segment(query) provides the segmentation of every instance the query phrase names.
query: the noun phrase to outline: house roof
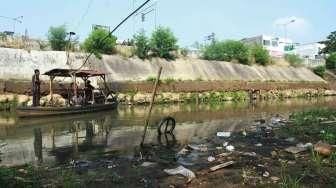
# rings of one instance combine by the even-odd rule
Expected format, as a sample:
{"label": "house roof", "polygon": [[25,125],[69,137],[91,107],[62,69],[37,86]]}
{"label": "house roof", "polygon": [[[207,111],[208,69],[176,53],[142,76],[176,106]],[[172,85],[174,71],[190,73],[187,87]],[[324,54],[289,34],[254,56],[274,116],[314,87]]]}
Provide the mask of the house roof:
{"label": "house roof", "polygon": [[52,69],[52,70],[45,72],[44,75],[59,77],[70,77],[75,74],[76,77],[89,77],[102,76],[107,74],[105,73],[100,71],[92,70],[85,70],[67,69]]}

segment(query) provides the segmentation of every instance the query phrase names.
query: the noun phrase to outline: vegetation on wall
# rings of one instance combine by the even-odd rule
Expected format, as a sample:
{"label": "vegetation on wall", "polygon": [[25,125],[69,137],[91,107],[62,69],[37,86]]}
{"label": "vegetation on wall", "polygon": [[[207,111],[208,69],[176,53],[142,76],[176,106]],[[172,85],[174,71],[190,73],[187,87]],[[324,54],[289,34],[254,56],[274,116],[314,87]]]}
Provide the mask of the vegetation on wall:
{"label": "vegetation on wall", "polygon": [[135,48],[135,53],[139,58],[144,59],[148,57],[148,55],[150,48],[149,44],[149,40],[145,34],[144,30],[133,36]]}
{"label": "vegetation on wall", "polygon": [[243,43],[239,41],[229,40],[225,41],[215,41],[211,43],[211,44],[204,47],[203,50],[202,55],[205,60],[229,61],[237,60],[239,63],[244,64],[249,64],[248,57],[249,59],[249,50],[247,46]]}
{"label": "vegetation on wall", "polygon": [[313,72],[317,75],[323,78],[326,70],[325,66],[318,66],[314,68],[313,67]]}
{"label": "vegetation on wall", "polygon": [[285,60],[289,62],[291,66],[296,67],[301,66],[303,63],[303,59],[298,56],[299,55],[291,54],[286,54],[285,56]]}
{"label": "vegetation on wall", "polygon": [[160,27],[154,31],[151,36],[149,40],[143,31],[142,31],[135,35],[133,38],[135,42],[135,53],[139,58],[144,59],[150,57],[157,57],[166,59],[170,60],[176,58],[174,54],[178,49],[177,43],[177,39],[169,28]]}
{"label": "vegetation on wall", "polygon": [[101,58],[101,54],[112,54],[115,47],[117,38],[109,33],[110,32],[104,29],[95,29],[97,30],[93,30],[83,44],[83,47],[86,52],[92,52],[96,57]]}
{"label": "vegetation on wall", "polygon": [[51,46],[52,50],[61,51],[65,50],[65,48],[67,44],[66,35],[67,37],[67,30],[65,25],[60,25],[62,26],[53,27],[52,25],[49,29],[48,34],[48,40]]}
{"label": "vegetation on wall", "polygon": [[265,65],[269,65],[271,62],[271,58],[269,54],[268,50],[266,50],[263,46],[259,45],[253,45],[251,46],[250,47],[250,51],[251,61],[254,63],[265,66]]}
{"label": "vegetation on wall", "polygon": [[171,53],[178,49],[177,43],[177,39],[174,35],[172,31],[168,28],[162,27],[160,27],[154,31],[151,36],[150,41],[150,49],[154,57],[158,57],[168,59],[173,59],[176,57]]}

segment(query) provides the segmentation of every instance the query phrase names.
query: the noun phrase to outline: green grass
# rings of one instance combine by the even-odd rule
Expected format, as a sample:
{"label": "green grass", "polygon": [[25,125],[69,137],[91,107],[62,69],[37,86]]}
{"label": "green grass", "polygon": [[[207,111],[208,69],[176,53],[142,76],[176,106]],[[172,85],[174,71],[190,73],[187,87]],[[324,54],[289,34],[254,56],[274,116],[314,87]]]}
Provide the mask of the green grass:
{"label": "green grass", "polygon": [[282,164],[281,169],[281,178],[280,187],[283,188],[301,188],[301,182],[304,176],[304,175],[300,177],[296,177],[292,175],[288,174],[287,169],[287,164]]}

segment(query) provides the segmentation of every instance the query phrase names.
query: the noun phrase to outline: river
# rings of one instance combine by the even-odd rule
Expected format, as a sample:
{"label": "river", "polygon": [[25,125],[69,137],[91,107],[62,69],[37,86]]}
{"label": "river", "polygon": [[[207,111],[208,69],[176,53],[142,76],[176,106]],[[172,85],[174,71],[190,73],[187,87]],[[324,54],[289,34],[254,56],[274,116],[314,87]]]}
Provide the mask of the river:
{"label": "river", "polygon": [[[2,114],[0,117],[0,165],[9,166],[40,162],[53,164],[66,163],[74,159],[86,159],[99,153],[114,152],[121,156],[128,157],[132,157],[135,147],[137,147],[141,141],[143,130],[144,121],[148,110],[148,106],[119,106],[117,110],[104,112],[60,117],[32,119],[19,119],[15,118],[15,114]],[[176,104],[164,105],[158,105],[154,107],[150,124],[151,126],[146,136],[145,143],[158,143],[156,126],[163,117],[170,116],[176,118],[176,128],[174,132],[175,139],[181,146],[193,142],[198,142],[216,134],[219,131],[236,131],[240,130],[246,126],[253,124],[256,119],[266,119],[277,114],[288,117],[291,112],[317,107],[334,107],[336,103],[336,97],[325,97],[323,98],[301,99],[292,99],[280,101],[262,101],[255,104],[247,103],[234,103],[232,102],[210,105]],[[162,137],[161,142],[165,143],[167,137]]]}

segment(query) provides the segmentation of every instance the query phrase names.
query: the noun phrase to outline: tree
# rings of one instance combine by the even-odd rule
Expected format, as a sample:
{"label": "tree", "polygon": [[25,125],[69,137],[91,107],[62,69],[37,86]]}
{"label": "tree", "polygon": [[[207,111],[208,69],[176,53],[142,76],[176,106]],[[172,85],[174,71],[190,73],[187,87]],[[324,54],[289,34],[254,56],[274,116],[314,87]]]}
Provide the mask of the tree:
{"label": "tree", "polygon": [[168,59],[174,59],[175,57],[172,53],[172,52],[177,50],[178,48],[177,43],[177,39],[174,35],[169,28],[159,27],[159,28],[155,30],[152,34],[150,41],[150,49],[154,57],[158,57]]}
{"label": "tree", "polygon": [[213,42],[209,45],[204,47],[202,54],[204,59],[209,60],[228,61],[237,60],[242,64],[249,64],[248,57],[249,59],[249,50],[247,46],[241,42],[232,40],[229,40],[225,41],[215,41]]}
{"label": "tree", "polygon": [[65,25],[61,25],[61,26],[54,27],[50,27],[48,33],[48,40],[50,44],[52,49],[54,50],[61,51],[65,50],[65,48],[67,44],[66,35],[67,37],[67,30]]}
{"label": "tree", "polygon": [[250,46],[250,54],[252,59],[253,59],[252,61],[256,63],[264,66],[270,64],[271,60],[269,53],[263,46],[259,45],[252,45],[254,46]]}
{"label": "tree", "polygon": [[333,32],[332,32],[327,36],[327,40],[323,41],[322,43],[326,45],[326,47],[320,51],[322,52],[320,53],[328,54],[332,54],[330,53],[336,52],[336,31]]}
{"label": "tree", "polygon": [[336,69],[336,52],[332,53],[327,57],[326,62],[326,68],[329,69]]}
{"label": "tree", "polygon": [[101,58],[101,54],[112,54],[115,47],[117,38],[109,33],[107,30],[103,29],[97,29],[93,30],[83,44],[83,47],[85,51],[90,53],[92,52],[96,57]]}
{"label": "tree", "polygon": [[148,53],[150,49],[149,42],[149,40],[145,34],[144,30],[133,36],[135,47],[135,53],[139,58],[144,59],[148,57]]}

